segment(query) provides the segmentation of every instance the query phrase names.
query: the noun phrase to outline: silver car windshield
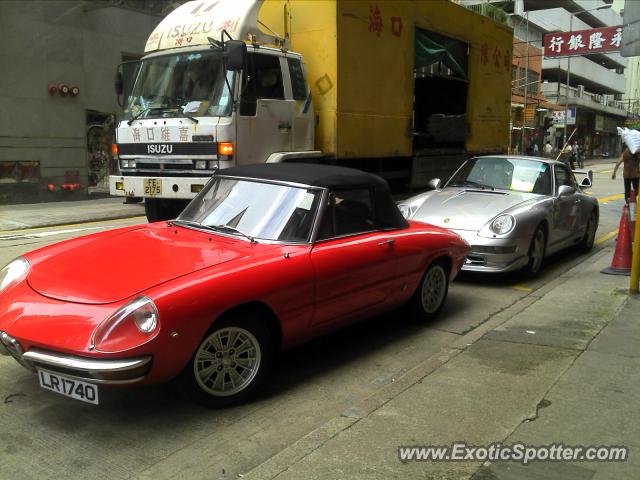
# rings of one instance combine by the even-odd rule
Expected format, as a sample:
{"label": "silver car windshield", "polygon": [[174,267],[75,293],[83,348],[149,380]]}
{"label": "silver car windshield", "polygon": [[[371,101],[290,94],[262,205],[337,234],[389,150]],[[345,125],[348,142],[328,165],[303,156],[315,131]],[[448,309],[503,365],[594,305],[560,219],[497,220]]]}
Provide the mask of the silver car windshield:
{"label": "silver car windshield", "polygon": [[182,224],[216,230],[222,233],[256,239],[301,243],[309,241],[314,220],[321,199],[321,190],[280,184],[233,178],[216,177],[198,194],[176,220],[176,224]]}
{"label": "silver car windshield", "polygon": [[[124,113],[125,119],[164,118],[187,116],[227,116],[231,114],[231,96],[224,78],[224,70],[220,53],[214,51],[210,52],[191,52],[153,57],[142,61],[131,93],[126,102]],[[233,86],[234,72],[228,72],[227,77],[231,86]]]}
{"label": "silver car windshield", "polygon": [[545,162],[516,158],[480,157],[467,161],[454,175],[447,183],[446,187],[467,187],[494,190],[507,190],[546,195],[551,194],[551,174],[549,165]]}

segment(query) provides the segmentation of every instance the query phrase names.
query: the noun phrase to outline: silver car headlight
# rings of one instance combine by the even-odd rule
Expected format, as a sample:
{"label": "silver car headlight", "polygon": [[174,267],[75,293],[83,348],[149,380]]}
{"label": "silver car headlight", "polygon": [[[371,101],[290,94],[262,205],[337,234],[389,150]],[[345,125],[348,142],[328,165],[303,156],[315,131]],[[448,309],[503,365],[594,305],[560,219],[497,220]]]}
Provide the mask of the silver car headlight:
{"label": "silver car headlight", "polygon": [[27,274],[30,266],[27,260],[22,257],[18,257],[4,267],[0,272],[0,293],[10,285],[25,277]]}
{"label": "silver car headlight", "polygon": [[514,228],[515,224],[515,220],[513,216],[506,214],[502,214],[493,219],[490,225],[490,230],[496,234],[503,235],[508,233]]}

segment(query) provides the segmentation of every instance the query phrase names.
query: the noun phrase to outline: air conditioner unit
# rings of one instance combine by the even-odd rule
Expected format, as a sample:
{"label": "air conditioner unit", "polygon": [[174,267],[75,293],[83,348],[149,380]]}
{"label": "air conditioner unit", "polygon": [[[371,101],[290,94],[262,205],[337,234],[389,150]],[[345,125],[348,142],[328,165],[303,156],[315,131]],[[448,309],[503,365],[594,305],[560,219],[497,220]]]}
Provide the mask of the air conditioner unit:
{"label": "air conditioner unit", "polygon": [[577,96],[578,98],[582,98],[584,95],[584,89],[585,89],[584,85],[578,85],[577,88]]}

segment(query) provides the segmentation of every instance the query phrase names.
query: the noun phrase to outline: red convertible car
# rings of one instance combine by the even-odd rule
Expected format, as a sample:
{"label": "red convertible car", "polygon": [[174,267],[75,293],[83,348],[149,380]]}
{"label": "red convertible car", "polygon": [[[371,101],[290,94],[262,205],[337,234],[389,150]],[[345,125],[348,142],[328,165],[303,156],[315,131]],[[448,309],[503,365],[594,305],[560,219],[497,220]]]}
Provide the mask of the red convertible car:
{"label": "red convertible car", "polygon": [[143,385],[175,380],[195,400],[210,407],[222,407],[246,402],[264,379],[278,350],[301,343],[335,328],[409,303],[415,316],[428,319],[442,308],[450,282],[459,271],[470,248],[458,235],[440,227],[405,221],[392,200],[386,182],[375,176],[347,168],[301,164],[262,164],[219,171],[176,220],[122,228],[61,242],[29,253],[13,261],[0,271],[0,353],[12,355],[19,363],[37,373],[41,387],[97,405],[100,385]]}

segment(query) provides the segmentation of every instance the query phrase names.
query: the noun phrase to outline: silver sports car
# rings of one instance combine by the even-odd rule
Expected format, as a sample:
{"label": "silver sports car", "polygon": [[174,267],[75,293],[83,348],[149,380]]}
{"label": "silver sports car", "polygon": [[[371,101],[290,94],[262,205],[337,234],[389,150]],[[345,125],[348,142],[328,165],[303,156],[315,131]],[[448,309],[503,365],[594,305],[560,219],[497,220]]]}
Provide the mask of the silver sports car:
{"label": "silver sports car", "polygon": [[[589,251],[593,245],[599,218],[598,200],[583,193],[581,188],[589,188],[592,184],[591,173],[584,170],[572,171],[563,163],[548,159],[518,156],[483,156],[470,159],[459,168],[442,189],[440,179],[434,179],[429,182],[433,190],[415,196],[399,203],[400,209],[407,218],[445,227],[457,233],[471,245],[471,251],[462,270],[484,272],[504,272],[522,269],[531,277],[538,273],[546,255],[574,245],[583,251]],[[579,185],[573,173],[582,177]]]}

